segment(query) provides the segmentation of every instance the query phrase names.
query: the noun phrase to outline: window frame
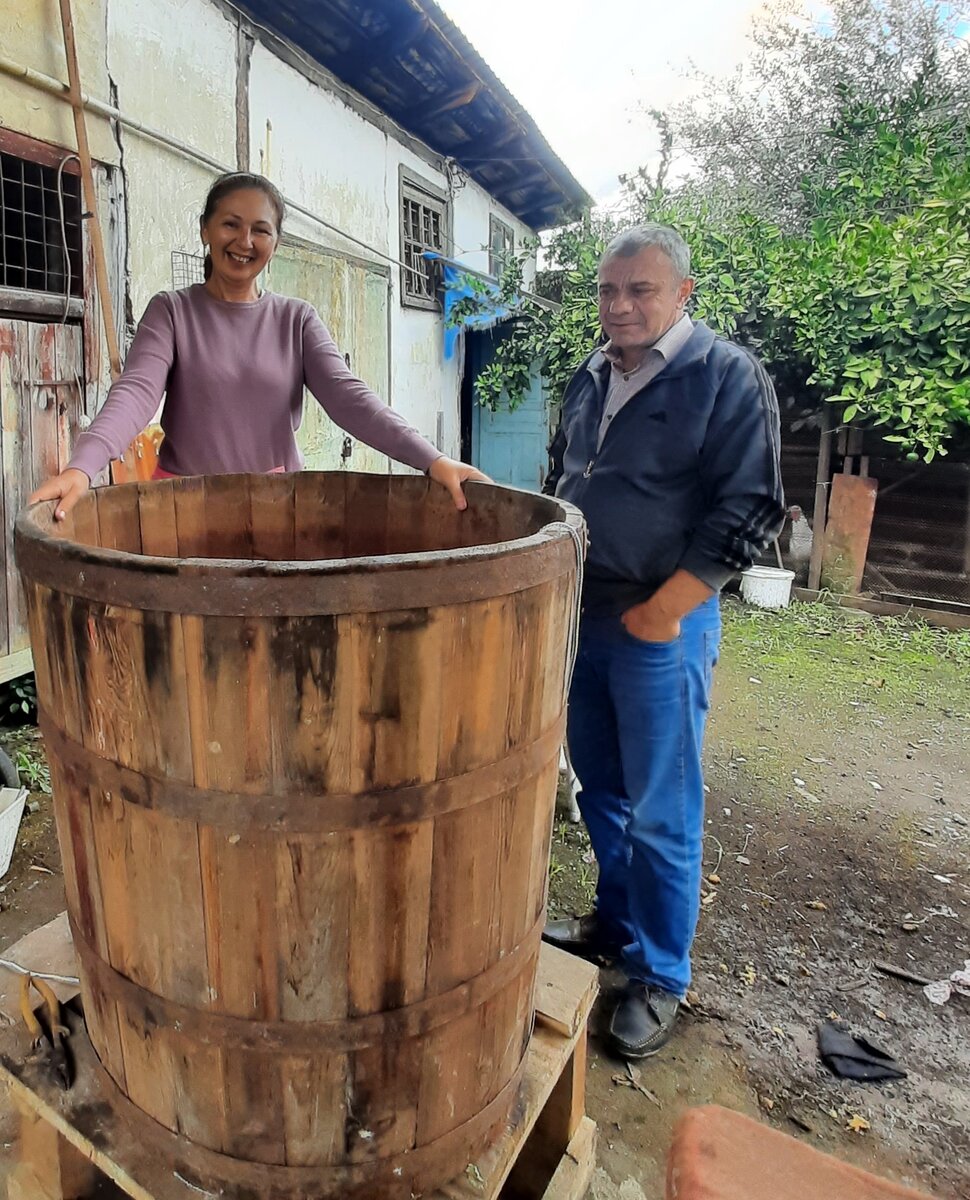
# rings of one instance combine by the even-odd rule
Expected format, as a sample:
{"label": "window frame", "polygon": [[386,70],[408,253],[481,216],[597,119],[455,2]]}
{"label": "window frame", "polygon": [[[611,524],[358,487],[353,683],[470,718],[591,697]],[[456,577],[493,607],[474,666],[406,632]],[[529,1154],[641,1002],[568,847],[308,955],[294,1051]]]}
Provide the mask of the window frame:
{"label": "window frame", "polygon": [[495,241],[495,234],[501,230],[504,245],[502,253],[510,258],[514,257],[515,251],[515,230],[510,224],[494,212],[489,212],[488,246],[488,274],[496,279],[500,278],[508,260],[499,263],[496,258]]}
{"label": "window frame", "polygon": [[[77,193],[78,240],[71,250],[73,265],[72,294],[67,298],[64,292],[10,284],[0,278],[0,310],[5,316],[34,318],[53,315],[75,321],[82,317],[87,291],[86,250],[83,226],[84,198],[80,183],[80,167],[74,158],[64,164],[63,173],[76,181]],[[6,155],[49,171],[56,171],[59,164],[72,152],[6,128],[0,128],[0,150]],[[24,264],[25,280],[28,268]],[[45,253],[45,274],[47,269]]]}
{"label": "window frame", "polygon": [[[402,264],[408,262],[408,246],[421,245],[422,251],[432,249],[444,256],[448,255],[451,242],[451,207],[447,191],[401,165],[399,172],[398,204],[400,257]],[[438,216],[441,246],[418,243],[408,236],[405,214],[405,206],[408,202],[419,205],[422,209]],[[428,296],[415,294],[409,290],[410,269],[403,264],[400,268],[400,302],[403,307],[440,313],[443,308],[432,276],[432,294]]]}

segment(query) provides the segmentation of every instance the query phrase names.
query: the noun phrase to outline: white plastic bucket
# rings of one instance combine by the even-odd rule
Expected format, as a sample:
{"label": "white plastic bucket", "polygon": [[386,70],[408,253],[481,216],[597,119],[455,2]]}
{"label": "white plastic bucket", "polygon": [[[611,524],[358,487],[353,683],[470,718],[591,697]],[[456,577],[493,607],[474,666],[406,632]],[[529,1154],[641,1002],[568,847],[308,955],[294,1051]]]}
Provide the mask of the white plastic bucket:
{"label": "white plastic bucket", "polygon": [[765,566],[752,566],[743,572],[741,578],[741,594],[746,601],[762,608],[775,609],[787,607],[790,602],[794,572],[790,570]]}
{"label": "white plastic bucket", "polygon": [[0,788],[0,878],[5,875],[10,865],[27,796],[27,788]]}

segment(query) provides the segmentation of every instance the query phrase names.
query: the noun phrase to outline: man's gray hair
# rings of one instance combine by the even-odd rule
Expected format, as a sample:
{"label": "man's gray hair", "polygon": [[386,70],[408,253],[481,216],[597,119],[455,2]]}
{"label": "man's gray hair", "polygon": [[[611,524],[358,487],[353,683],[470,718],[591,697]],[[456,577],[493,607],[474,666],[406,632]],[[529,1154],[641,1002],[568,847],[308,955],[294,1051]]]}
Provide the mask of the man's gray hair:
{"label": "man's gray hair", "polygon": [[601,260],[601,264],[614,257],[633,257],[642,250],[654,246],[661,250],[671,261],[681,280],[688,278],[690,274],[690,251],[687,244],[679,233],[672,227],[657,223],[644,223],[625,230],[615,236],[607,246]]}

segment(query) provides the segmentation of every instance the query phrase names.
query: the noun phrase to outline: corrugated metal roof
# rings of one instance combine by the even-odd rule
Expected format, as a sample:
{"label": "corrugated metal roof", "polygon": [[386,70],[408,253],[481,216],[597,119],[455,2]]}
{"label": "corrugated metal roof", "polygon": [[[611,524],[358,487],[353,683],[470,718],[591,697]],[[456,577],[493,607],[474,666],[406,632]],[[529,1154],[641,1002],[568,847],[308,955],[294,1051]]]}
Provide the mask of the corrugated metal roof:
{"label": "corrugated metal roof", "polygon": [[370,0],[369,4],[346,0],[247,0],[236,5],[266,27],[290,41],[442,156],[452,158],[473,179],[534,230],[546,229],[574,215],[592,200],[547,143],[535,123],[456,26],[432,0]]}

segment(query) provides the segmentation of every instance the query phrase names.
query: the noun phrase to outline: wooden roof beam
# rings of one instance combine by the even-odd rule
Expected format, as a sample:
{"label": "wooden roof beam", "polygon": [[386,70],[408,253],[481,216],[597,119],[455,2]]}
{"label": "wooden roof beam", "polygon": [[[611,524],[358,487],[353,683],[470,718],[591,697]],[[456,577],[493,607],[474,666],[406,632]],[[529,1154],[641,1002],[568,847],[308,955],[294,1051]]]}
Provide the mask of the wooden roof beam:
{"label": "wooden roof beam", "polygon": [[524,184],[518,179],[504,179],[491,185],[492,192],[504,205],[514,211],[518,208],[534,209],[540,207],[548,206],[547,192],[548,182],[544,175],[541,181],[537,180]]}
{"label": "wooden roof beam", "polygon": [[482,136],[475,140],[466,144],[462,149],[462,158],[471,163],[489,161],[499,156],[498,152],[507,147],[521,137],[521,131],[513,124],[509,124],[493,137]]}
{"label": "wooden roof beam", "polygon": [[460,88],[445,94],[435,96],[423,103],[412,108],[406,115],[409,123],[419,126],[423,123],[470,104],[482,90],[483,84],[480,79],[474,79]]}
{"label": "wooden roof beam", "polygon": [[411,19],[401,22],[375,37],[368,39],[357,37],[354,49],[343,57],[341,67],[350,72],[365,71],[373,67],[382,65],[381,59],[394,58],[400,61],[403,55],[423,37],[430,27],[430,20],[424,12],[412,14]]}
{"label": "wooden roof beam", "polygon": [[[538,184],[548,185],[550,181],[549,173],[544,169],[539,167],[530,171],[522,172],[514,171],[507,183],[504,183],[504,191],[523,191],[527,192]],[[509,164],[515,169],[518,164]]]}

